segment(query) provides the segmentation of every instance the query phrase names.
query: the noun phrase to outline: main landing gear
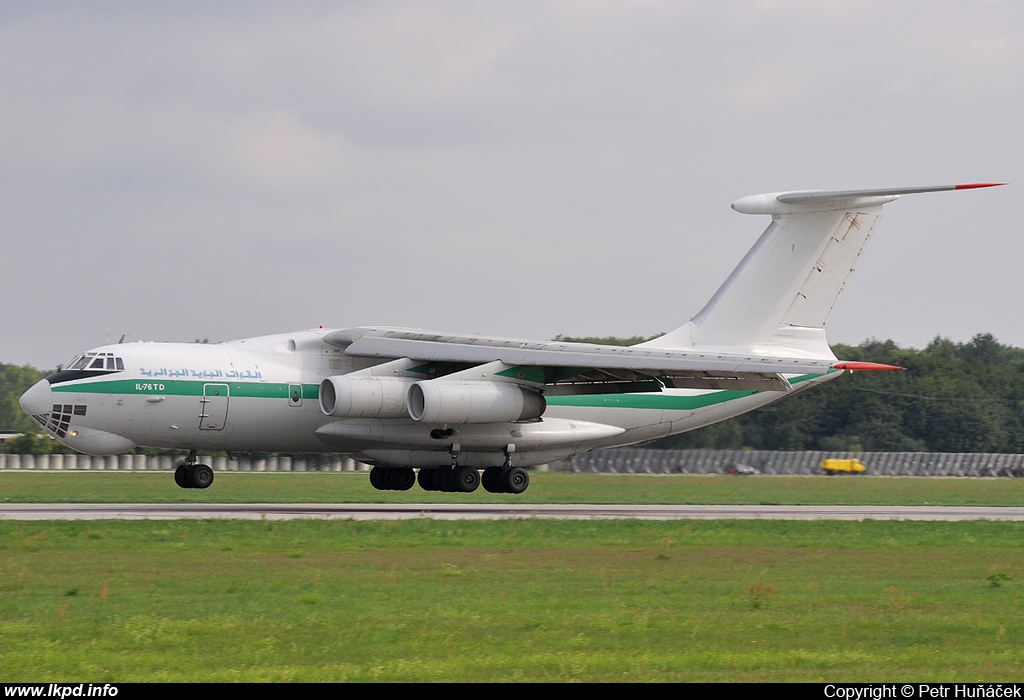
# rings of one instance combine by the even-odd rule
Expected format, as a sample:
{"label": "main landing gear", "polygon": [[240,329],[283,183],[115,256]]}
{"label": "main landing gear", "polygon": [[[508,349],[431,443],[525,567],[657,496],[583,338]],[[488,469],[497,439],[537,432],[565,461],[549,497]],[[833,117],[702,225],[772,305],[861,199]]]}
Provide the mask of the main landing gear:
{"label": "main landing gear", "polygon": [[370,472],[370,485],[379,490],[409,490],[416,481],[424,491],[456,492],[469,493],[474,491],[482,484],[487,492],[520,494],[529,487],[529,474],[526,469],[519,467],[490,467],[483,470],[483,475],[474,467],[454,465],[429,469],[420,469],[417,476],[412,468],[395,468],[373,467]]}
{"label": "main landing gear", "polygon": [[192,450],[184,463],[178,466],[174,474],[175,483],[182,488],[193,488],[204,489],[209,487],[214,482],[214,472],[210,466],[203,464],[196,464],[196,452]]}
{"label": "main landing gear", "polygon": [[402,491],[410,489],[416,483],[416,475],[412,468],[387,468],[373,467],[370,472],[370,481],[372,486],[379,490],[395,490]]}
{"label": "main landing gear", "polygon": [[378,490],[408,490],[416,481],[424,491],[456,492],[469,493],[474,491],[482,484],[487,492],[520,494],[529,487],[529,474],[525,468],[512,466],[512,454],[515,450],[514,444],[509,444],[503,450],[504,458],[502,467],[489,467],[483,470],[483,477],[475,467],[458,464],[461,447],[456,441],[449,449],[451,456],[451,465],[446,467],[420,468],[417,476],[412,468],[396,468],[372,467],[370,474],[371,485]]}

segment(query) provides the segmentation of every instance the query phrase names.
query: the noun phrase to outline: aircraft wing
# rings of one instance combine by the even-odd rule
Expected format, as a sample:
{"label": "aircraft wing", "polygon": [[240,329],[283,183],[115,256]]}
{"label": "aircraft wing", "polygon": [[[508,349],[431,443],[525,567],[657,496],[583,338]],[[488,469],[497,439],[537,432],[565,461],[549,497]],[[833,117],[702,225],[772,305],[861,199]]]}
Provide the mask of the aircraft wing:
{"label": "aircraft wing", "polygon": [[811,359],[637,347],[626,347],[559,341],[537,341],[392,328],[358,328],[330,332],[324,336],[324,342],[344,349],[347,356],[389,359],[406,358],[417,361],[452,364],[455,370],[494,362],[525,369],[508,377],[521,377],[533,383],[549,385],[559,393],[578,393],[628,391],[658,391],[664,386],[683,388],[789,391],[791,387],[784,374],[824,374],[833,369],[869,368],[842,365],[832,358]]}

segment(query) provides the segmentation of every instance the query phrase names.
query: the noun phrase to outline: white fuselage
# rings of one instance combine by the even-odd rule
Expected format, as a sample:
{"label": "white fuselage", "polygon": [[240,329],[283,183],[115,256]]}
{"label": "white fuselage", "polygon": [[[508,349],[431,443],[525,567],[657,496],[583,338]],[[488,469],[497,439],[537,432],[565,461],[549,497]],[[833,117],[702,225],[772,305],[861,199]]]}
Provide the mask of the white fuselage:
{"label": "white fuselage", "polygon": [[[457,425],[425,424],[408,418],[342,419],[325,414],[318,400],[320,384],[327,377],[344,375],[381,364],[383,360],[349,357],[340,349],[322,341],[326,331],[315,330],[214,344],[136,343],[103,346],[87,353],[87,361],[102,366],[98,369],[61,370],[35,386],[21,400],[26,410],[61,441],[80,452],[109,455],[139,446],[200,451],[346,453],[362,461],[383,466],[430,467],[450,464],[452,451],[459,451],[461,462],[481,468],[500,465],[510,456],[515,466],[529,466],[562,459],[586,450],[644,442],[699,428],[760,407],[793,392],[678,389],[647,393],[550,396],[543,417],[535,421]],[[796,391],[838,375],[834,373],[821,376],[790,378]],[[92,357],[107,357],[108,369]]]}

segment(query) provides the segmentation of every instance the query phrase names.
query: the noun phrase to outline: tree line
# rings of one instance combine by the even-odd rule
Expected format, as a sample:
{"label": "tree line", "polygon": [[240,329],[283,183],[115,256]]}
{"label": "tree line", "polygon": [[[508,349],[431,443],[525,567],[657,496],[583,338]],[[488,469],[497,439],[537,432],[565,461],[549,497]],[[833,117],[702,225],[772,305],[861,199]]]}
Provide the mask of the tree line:
{"label": "tree line", "polygon": [[70,451],[58,442],[40,434],[40,428],[20,407],[18,400],[26,390],[49,373],[37,370],[29,366],[19,366],[0,363],[0,430],[20,432],[24,436],[6,441],[5,447],[7,452],[37,453]]}
{"label": "tree line", "polygon": [[[937,337],[923,350],[901,348],[894,342],[871,339],[856,346],[835,345],[832,350],[842,360],[875,362],[903,367],[904,371],[874,371],[854,372],[752,412],[709,427],[660,440],[650,447],[673,449],[694,448],[784,450],[1024,453],[1024,349],[1001,344],[990,334],[978,334],[965,344]],[[563,338],[571,341],[613,343],[614,338]],[[615,344],[632,345],[644,339],[632,338]]]}
{"label": "tree line", "polygon": [[[902,371],[866,371],[844,376],[752,412],[709,427],[658,441],[652,447],[671,449],[707,448],[726,449],[857,451],[908,451],[1024,453],[1024,349],[1001,344],[990,334],[979,334],[964,344],[937,337],[923,350],[901,348],[892,341],[868,340],[856,346],[838,345],[832,349],[842,360],[879,362],[906,368]],[[68,451],[56,441],[40,436],[38,427],[17,403],[21,393],[48,373],[31,367],[0,364],[0,429],[24,432],[26,437],[8,441],[7,451],[39,452]],[[561,340],[633,346],[645,338],[560,338]]]}

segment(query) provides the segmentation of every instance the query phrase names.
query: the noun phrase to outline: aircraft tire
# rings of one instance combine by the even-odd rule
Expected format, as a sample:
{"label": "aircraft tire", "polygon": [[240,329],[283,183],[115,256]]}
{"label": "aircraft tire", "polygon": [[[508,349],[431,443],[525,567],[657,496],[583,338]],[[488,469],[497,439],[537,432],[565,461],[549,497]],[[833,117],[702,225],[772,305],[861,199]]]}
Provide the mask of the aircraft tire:
{"label": "aircraft tire", "polygon": [[406,490],[412,486],[416,479],[415,474],[411,469],[394,468],[372,467],[370,473],[370,482],[373,487],[378,490]]}
{"label": "aircraft tire", "polygon": [[450,467],[439,467],[433,470],[433,482],[436,490],[443,492],[451,492],[452,490],[451,480],[453,469]]}
{"label": "aircraft tire", "polygon": [[459,492],[470,493],[476,490],[480,484],[481,479],[478,469],[467,466],[463,466],[455,469],[449,479],[451,490]]}
{"label": "aircraft tire", "polygon": [[390,470],[390,474],[389,485],[392,490],[402,491],[409,490],[416,482],[416,475],[412,468],[399,468]]}
{"label": "aircraft tire", "polygon": [[188,482],[188,467],[182,463],[175,469],[174,478],[176,485],[182,488],[191,488]]}
{"label": "aircraft tire", "polygon": [[485,490],[491,493],[500,493],[504,492],[501,483],[501,479],[502,467],[488,467],[482,472],[481,483]]}
{"label": "aircraft tire", "polygon": [[205,489],[209,487],[214,482],[214,472],[208,465],[200,464],[191,466],[188,471],[188,481],[192,488]]}
{"label": "aircraft tire", "polygon": [[421,488],[426,491],[434,491],[438,490],[435,484],[434,477],[436,470],[421,468],[418,473],[417,480]]}
{"label": "aircraft tire", "polygon": [[523,467],[513,467],[503,472],[502,479],[505,493],[519,494],[527,490],[530,481],[528,472]]}

